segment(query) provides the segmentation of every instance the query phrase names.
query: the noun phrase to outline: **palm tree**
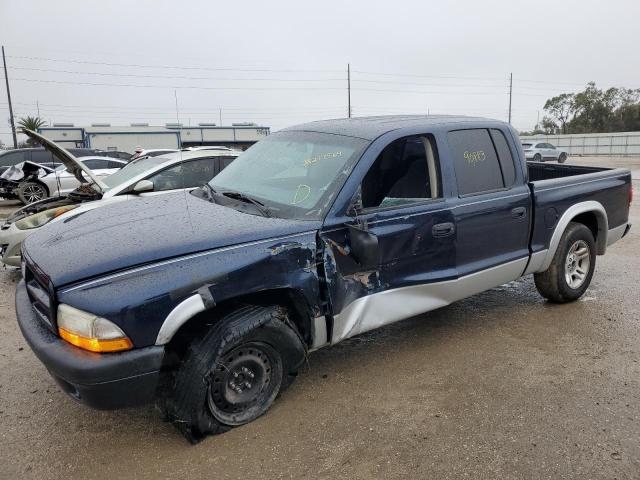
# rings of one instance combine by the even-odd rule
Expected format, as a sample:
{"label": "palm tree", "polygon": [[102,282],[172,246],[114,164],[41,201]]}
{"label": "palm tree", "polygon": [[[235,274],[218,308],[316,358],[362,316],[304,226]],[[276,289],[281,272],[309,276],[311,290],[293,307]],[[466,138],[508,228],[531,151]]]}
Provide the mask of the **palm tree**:
{"label": "palm tree", "polygon": [[[45,121],[39,117],[35,116],[27,116],[22,118],[18,122],[18,126],[24,129],[33,130],[31,131],[36,131],[40,128],[46,126],[46,121]],[[33,144],[32,139],[27,140],[27,144],[32,146]]]}

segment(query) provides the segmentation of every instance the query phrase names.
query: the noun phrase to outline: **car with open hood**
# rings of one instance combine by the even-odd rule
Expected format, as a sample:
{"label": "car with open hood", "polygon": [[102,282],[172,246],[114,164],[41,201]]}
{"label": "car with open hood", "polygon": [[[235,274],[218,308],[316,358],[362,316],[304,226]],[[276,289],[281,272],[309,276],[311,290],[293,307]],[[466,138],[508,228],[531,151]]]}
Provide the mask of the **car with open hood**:
{"label": "car with open hood", "polygon": [[34,132],[26,131],[27,135],[43,144],[47,148],[56,153],[63,163],[66,175],[72,176],[75,181],[81,182],[80,186],[66,195],[38,201],[16,211],[0,225],[0,260],[7,265],[16,267],[20,265],[20,254],[22,241],[30,235],[50,222],[67,220],[69,217],[113,203],[173,192],[193,189],[206,183],[235,159],[239,153],[235,151],[196,151],[171,153],[164,156],[140,158],[132,161],[109,176],[98,176],[87,167],[87,162],[83,162],[52,141]]}
{"label": "car with open hood", "polygon": [[561,304],[579,299],[589,287],[597,258],[629,231],[629,207],[633,195],[629,170],[527,162],[516,132],[508,123],[489,119],[446,116],[389,116],[313,122],[281,130],[254,144],[203,188],[113,205],[55,222],[28,238],[23,245],[23,278],[16,290],[16,315],[25,340],[67,394],[95,408],[121,408],[155,400],[180,432],[193,441],[243,425],[264,414],[305,363],[308,352],[409,317],[415,316],[531,274],[542,297]]}
{"label": "car with open hood", "polygon": [[[51,167],[27,161],[8,168],[4,173],[0,174],[0,196],[7,199],[17,198],[26,205],[51,197],[56,197],[68,193],[81,185],[81,183],[72,172],[68,171],[65,165],[59,162]],[[78,157],[77,160],[90,169],[98,179],[111,175],[127,164],[127,161],[106,157],[94,156]]]}

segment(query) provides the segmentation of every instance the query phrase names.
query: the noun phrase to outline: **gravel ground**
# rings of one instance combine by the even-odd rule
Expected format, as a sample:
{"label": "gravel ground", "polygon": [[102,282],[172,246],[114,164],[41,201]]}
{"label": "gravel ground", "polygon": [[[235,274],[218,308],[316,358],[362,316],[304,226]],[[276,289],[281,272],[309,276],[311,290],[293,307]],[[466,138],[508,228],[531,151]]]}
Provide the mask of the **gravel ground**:
{"label": "gravel ground", "polygon": [[619,166],[626,165],[634,171],[636,196],[630,221],[637,227],[598,261],[593,283],[581,301],[565,305],[546,304],[537,294],[530,276],[423,316],[407,320],[311,354],[308,368],[265,416],[250,424],[191,446],[151,407],[113,412],[92,411],[76,403],[61,392],[23,340],[15,321],[13,296],[19,273],[0,269],[0,478],[296,478],[563,478],[616,479],[640,477],[640,200],[640,159],[571,159],[572,163]]}

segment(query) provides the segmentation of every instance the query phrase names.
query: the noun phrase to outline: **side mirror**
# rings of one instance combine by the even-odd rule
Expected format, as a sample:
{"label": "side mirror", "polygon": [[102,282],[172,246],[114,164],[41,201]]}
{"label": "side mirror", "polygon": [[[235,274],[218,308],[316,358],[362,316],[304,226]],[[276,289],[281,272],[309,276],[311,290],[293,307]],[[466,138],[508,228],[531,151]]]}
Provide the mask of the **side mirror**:
{"label": "side mirror", "polygon": [[146,180],[141,180],[135,184],[133,188],[133,192],[136,193],[140,193],[149,192],[154,190],[154,184],[152,181],[148,180],[144,179]]}
{"label": "side mirror", "polygon": [[378,241],[378,237],[370,232],[364,229],[359,225],[347,225],[349,232],[349,239],[351,254],[361,267],[365,269],[374,269],[379,266],[380,260]]}

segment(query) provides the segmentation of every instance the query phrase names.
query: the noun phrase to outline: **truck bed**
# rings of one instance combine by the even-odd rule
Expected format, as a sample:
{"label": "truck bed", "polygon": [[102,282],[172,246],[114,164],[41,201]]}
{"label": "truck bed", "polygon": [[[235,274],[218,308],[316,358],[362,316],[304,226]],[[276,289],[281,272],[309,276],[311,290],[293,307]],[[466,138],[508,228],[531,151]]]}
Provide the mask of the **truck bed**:
{"label": "truck bed", "polygon": [[[607,220],[606,230],[625,227],[628,220],[629,204],[631,184],[631,172],[626,169],[581,166],[560,164],[543,164],[535,162],[527,162],[529,177],[529,185],[532,192],[534,221],[531,239],[531,251],[534,253],[548,248],[550,239],[549,233],[554,227],[557,220],[571,207],[582,202],[597,202],[605,209]],[[603,253],[607,243],[599,246],[599,253]],[[594,229],[600,228],[594,224]]]}
{"label": "truck bed", "polygon": [[536,162],[527,162],[527,166],[529,177],[529,181],[533,182],[542,180],[546,180],[587,174],[610,170],[609,168],[570,165],[562,164],[547,164]]}

